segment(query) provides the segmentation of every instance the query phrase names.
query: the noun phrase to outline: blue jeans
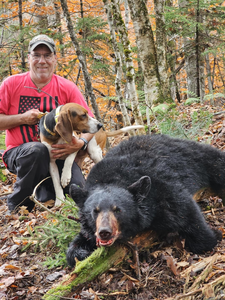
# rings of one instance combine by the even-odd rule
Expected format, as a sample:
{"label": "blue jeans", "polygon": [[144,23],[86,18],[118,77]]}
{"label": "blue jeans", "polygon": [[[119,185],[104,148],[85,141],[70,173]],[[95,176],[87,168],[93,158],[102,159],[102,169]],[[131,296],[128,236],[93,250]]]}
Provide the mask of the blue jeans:
{"label": "blue jeans", "polygon": [[[9,171],[17,175],[16,182],[14,186],[14,192],[8,196],[7,204],[10,211],[16,211],[21,205],[27,206],[28,210],[31,211],[35,205],[33,201],[29,198],[32,194],[35,187],[40,181],[49,176],[49,153],[47,147],[38,142],[29,142],[9,150],[5,153],[3,158]],[[55,193],[52,181],[53,180],[49,179],[43,182],[38,188],[36,192],[36,197],[39,201],[44,202],[53,199],[55,200]],[[69,194],[69,187],[72,182],[82,187],[84,186],[85,180],[81,170],[74,161],[72,168],[72,176],[70,184],[63,190],[65,194]],[[64,160],[56,160],[56,162],[61,176]]]}

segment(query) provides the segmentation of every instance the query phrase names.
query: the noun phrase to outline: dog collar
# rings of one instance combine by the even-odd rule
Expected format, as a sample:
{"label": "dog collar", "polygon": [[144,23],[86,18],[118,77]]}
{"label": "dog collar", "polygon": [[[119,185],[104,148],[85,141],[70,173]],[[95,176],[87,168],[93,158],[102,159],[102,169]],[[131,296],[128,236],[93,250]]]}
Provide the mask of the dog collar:
{"label": "dog collar", "polygon": [[44,120],[43,124],[46,131],[53,136],[57,135],[56,134],[55,132],[52,132],[49,128],[48,129],[46,124],[45,121],[45,117]]}
{"label": "dog collar", "polygon": [[61,107],[63,107],[61,106],[63,105],[59,106],[56,108],[55,119],[56,124],[58,121],[58,119]]}
{"label": "dog collar", "polygon": [[[62,106],[63,105],[59,106],[56,108],[55,117],[54,116],[55,120],[55,124],[56,123],[58,122],[58,118],[60,111],[60,110]],[[46,123],[45,122],[45,117],[44,120],[43,124],[46,131],[53,136],[57,135],[56,134],[56,133],[52,131],[48,128],[47,127]]]}

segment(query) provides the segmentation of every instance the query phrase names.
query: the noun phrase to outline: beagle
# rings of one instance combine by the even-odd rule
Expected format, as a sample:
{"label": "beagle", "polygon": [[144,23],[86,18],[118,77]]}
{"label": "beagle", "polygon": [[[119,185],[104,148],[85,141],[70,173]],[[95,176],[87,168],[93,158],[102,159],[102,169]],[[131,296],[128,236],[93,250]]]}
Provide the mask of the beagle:
{"label": "beagle", "polygon": [[41,117],[39,125],[41,142],[48,148],[50,157],[50,164],[49,171],[52,178],[56,196],[55,206],[61,205],[61,200],[65,199],[62,187],[66,187],[69,183],[71,179],[71,173],[72,165],[75,159],[77,152],[70,154],[65,160],[60,183],[59,172],[51,151],[52,149],[51,144],[70,143],[75,132],[88,133],[95,133],[94,137],[88,142],[83,138],[82,138],[85,144],[83,154],[79,158],[78,166],[82,169],[83,163],[86,156],[89,155],[94,162],[97,163],[103,158],[102,153],[107,141],[107,137],[112,137],[131,130],[140,129],[145,127],[141,125],[136,125],[125,127],[116,131],[108,132],[101,130],[102,124],[95,119],[89,116],[85,108],[84,108],[78,104],[73,103],[69,103],[58,107],[50,112]]}
{"label": "beagle", "polygon": [[72,165],[76,156],[77,152],[71,154],[65,158],[64,166],[62,172],[61,181],[61,185],[58,169],[55,160],[51,152],[52,148],[51,145],[54,144],[70,143],[72,140],[73,132],[90,133],[95,133],[103,126],[100,122],[93,118],[89,116],[87,110],[79,104],[69,103],[64,105],[60,106],[53,110],[49,113],[45,114],[40,120],[39,126],[40,132],[40,139],[43,144],[48,148],[50,157],[50,162],[49,171],[52,178],[56,196],[56,200],[55,205],[57,206],[61,205],[61,200],[65,199],[62,187],[66,187],[69,183],[71,179],[71,173]]}

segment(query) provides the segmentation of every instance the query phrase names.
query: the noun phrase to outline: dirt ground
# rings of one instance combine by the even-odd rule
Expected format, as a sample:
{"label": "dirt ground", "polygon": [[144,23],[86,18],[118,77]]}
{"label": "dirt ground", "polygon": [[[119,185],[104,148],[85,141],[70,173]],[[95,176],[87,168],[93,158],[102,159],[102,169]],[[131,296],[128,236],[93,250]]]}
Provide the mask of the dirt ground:
{"label": "dirt ground", "polygon": [[[98,276],[94,281],[85,284],[74,290],[72,294],[60,299],[88,299],[137,300],[156,299],[160,300],[197,299],[225,299],[225,211],[221,198],[203,195],[199,204],[208,223],[213,227],[222,231],[223,239],[212,252],[201,255],[195,255],[186,251],[184,247],[184,242],[176,239],[162,241],[147,251],[139,253],[140,261],[140,280],[138,280],[134,267],[134,261],[131,254],[120,264],[111,269],[107,272]],[[72,271],[68,268],[54,268],[50,270],[43,266],[46,256],[51,254],[48,250],[40,252],[35,252],[33,247],[28,247],[28,241],[20,238],[29,237],[34,227],[45,222],[47,212],[36,206],[31,213],[23,215],[19,214],[8,216],[5,196],[12,191],[12,187],[16,177],[6,173],[7,181],[1,184],[0,189],[0,290],[0,300],[40,300],[50,288],[63,280]],[[224,129],[224,113],[216,115],[208,133],[212,138],[212,145],[222,150],[225,146]],[[87,160],[85,169],[87,175],[92,165],[91,161]],[[111,141],[112,146],[116,145],[123,137],[119,137]],[[192,107],[197,110],[197,105]]]}

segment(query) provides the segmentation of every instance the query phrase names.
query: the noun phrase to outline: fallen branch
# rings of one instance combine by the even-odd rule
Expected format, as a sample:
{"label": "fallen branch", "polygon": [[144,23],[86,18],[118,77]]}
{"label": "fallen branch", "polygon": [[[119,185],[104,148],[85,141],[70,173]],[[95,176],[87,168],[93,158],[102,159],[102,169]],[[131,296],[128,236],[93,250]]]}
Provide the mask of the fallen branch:
{"label": "fallen branch", "polygon": [[8,195],[12,194],[12,192],[7,192],[0,194],[0,198]]}
{"label": "fallen branch", "polygon": [[36,192],[37,188],[41,185],[41,183],[50,178],[51,178],[50,176],[43,179],[43,180],[36,185],[31,196],[29,197],[32,201],[43,209],[47,211],[47,213],[48,211],[50,215],[56,216],[58,214],[56,214],[51,210],[49,209],[44,205],[36,199]]}
{"label": "fallen branch", "polygon": [[[48,300],[57,300],[61,297],[67,297],[71,292],[76,293],[76,290],[79,290],[82,284],[92,280],[99,275],[107,271],[112,267],[117,265],[122,262],[129,252],[130,249],[134,247],[136,252],[138,248],[139,249],[149,248],[157,243],[157,235],[152,231],[148,231],[132,239],[128,246],[122,244],[117,243],[110,247],[103,247],[99,248],[92,253],[88,258],[80,262],[77,262],[75,269],[69,274],[67,278],[57,286],[49,290],[43,298],[43,299]],[[136,266],[136,273],[140,273],[137,270],[140,266]]]}

